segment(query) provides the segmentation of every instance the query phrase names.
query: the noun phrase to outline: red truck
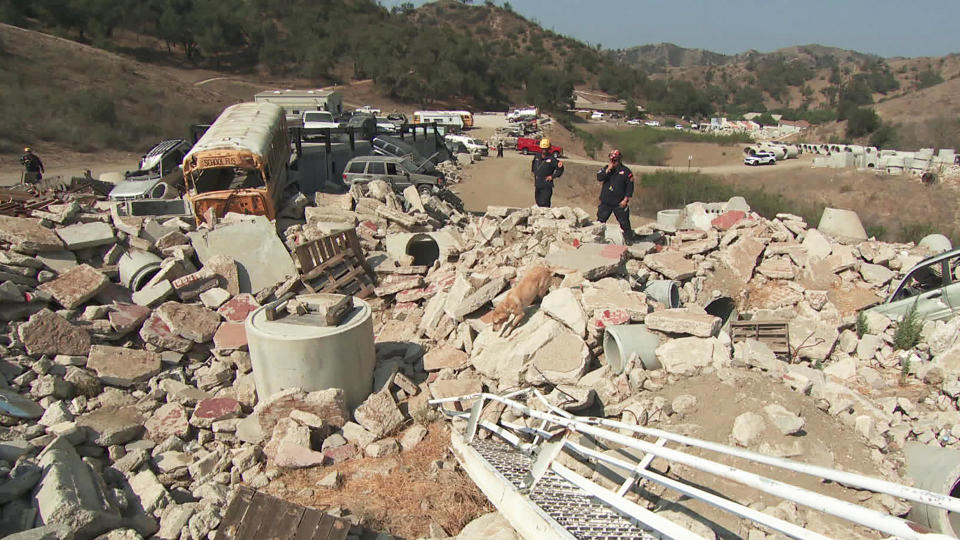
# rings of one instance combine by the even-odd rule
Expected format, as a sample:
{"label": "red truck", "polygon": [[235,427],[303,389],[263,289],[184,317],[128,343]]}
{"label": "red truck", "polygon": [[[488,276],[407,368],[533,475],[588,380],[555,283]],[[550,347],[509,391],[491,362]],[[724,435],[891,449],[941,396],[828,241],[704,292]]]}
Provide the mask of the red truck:
{"label": "red truck", "polygon": [[[540,153],[539,139],[528,138],[524,137],[519,137],[517,140],[516,150],[525,155]],[[553,156],[558,158],[563,154],[562,147],[554,145],[551,145],[550,151],[553,155]]]}

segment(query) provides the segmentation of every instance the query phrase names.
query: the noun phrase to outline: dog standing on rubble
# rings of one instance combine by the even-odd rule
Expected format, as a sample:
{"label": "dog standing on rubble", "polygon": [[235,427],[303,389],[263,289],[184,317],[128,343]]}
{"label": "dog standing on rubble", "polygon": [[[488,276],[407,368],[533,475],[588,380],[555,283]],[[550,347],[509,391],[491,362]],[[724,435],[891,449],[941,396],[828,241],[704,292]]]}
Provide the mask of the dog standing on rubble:
{"label": "dog standing on rubble", "polygon": [[536,266],[527,271],[523,278],[519,279],[509,291],[506,296],[492,311],[491,320],[494,330],[500,330],[501,335],[510,333],[519,323],[525,314],[524,310],[536,300],[544,296],[548,290],[553,273],[551,269],[541,266]]}

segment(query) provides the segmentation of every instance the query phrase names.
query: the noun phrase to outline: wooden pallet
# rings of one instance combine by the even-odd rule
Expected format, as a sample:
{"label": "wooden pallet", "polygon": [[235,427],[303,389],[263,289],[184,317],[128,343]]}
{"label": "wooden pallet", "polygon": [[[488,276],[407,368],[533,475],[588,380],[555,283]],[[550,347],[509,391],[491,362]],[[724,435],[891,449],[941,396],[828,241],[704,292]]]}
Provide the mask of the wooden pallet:
{"label": "wooden pallet", "polygon": [[373,294],[377,278],[367,263],[355,229],[350,229],[311,241],[296,247],[295,255],[299,263],[303,287],[311,293],[324,292],[348,294],[363,298]]}
{"label": "wooden pallet", "polygon": [[767,344],[775,354],[787,356],[791,354],[789,336],[789,330],[787,322],[763,321],[737,321],[731,323],[732,341],[737,342],[753,339]]}
{"label": "wooden pallet", "polygon": [[215,540],[252,540],[275,539],[308,540],[344,540],[350,529],[350,522],[313,509],[294,504],[246,487],[240,487],[228,506],[215,536]]}

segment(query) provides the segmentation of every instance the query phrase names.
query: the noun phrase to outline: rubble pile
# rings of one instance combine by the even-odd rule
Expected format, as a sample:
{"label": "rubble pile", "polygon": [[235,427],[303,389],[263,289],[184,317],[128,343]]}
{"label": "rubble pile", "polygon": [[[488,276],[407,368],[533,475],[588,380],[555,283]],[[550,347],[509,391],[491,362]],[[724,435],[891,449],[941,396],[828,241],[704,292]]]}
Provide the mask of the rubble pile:
{"label": "rubble pile", "polygon": [[[49,205],[38,218],[0,217],[0,533],[33,530],[60,538],[206,539],[218,526],[235,485],[264,488],[284,469],[323,466],[365,456],[382,457],[410,450],[427,434],[422,424],[437,416],[428,399],[541,385],[552,401],[572,412],[596,407],[607,417],[652,423],[672,410],[649,393],[684,377],[709,370],[757,369],[810,396],[841,421],[851,423],[876,450],[880,470],[895,475],[887,457],[907,440],[956,447],[960,364],[960,320],[924,324],[921,343],[907,351],[894,351],[895,321],[869,314],[861,336],[853,330],[858,309],[885,295],[892,282],[926,254],[918,247],[828,236],[788,214],[769,221],[742,209],[714,216],[695,204],[690,218],[700,228],[673,232],[649,228],[630,246],[610,243],[617,233],[579,209],[490,207],[484,216],[468,216],[448,200],[409,188],[399,196],[379,181],[341,195],[318,194],[312,206],[301,196],[282,212],[283,241],[265,218],[228,215],[210,230],[178,218],[122,217],[104,203]],[[251,311],[298,288],[299,274],[290,253],[296,246],[344,228],[354,228],[378,279],[373,299],[377,359],[371,395],[350,411],[341,389],[288,389],[270,396],[257,396],[242,322]],[[758,341],[732,342],[723,319],[704,310],[717,297],[733,297],[743,315],[788,321],[796,358],[777,358]],[[491,306],[533,265],[546,265],[556,273],[554,287],[515,329],[503,335],[488,323]],[[603,333],[608,326],[643,323],[661,339],[655,355],[661,369],[644,370],[636,356],[612,367],[604,356]],[[788,411],[772,410],[744,421],[733,439],[751,445],[750,427],[768,420],[782,430],[800,430]],[[681,309],[662,304],[646,286],[662,279],[680,281]],[[905,379],[924,385],[922,399],[871,398]],[[412,241],[434,245],[433,257],[409,250]],[[334,490],[341,478],[324,477]]]}

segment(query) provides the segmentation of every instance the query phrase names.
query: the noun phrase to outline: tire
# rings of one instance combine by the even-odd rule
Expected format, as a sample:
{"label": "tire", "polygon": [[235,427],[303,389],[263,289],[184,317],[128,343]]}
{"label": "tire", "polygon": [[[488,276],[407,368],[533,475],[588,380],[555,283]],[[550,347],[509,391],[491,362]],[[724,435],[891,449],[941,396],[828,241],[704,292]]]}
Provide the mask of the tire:
{"label": "tire", "polygon": [[552,154],[555,159],[559,159],[561,155],[560,152],[556,151],[555,150]]}
{"label": "tire", "polygon": [[421,197],[428,197],[433,195],[433,187],[427,184],[422,184],[417,187],[417,191]]}
{"label": "tire", "polygon": [[526,148],[525,148],[521,150],[521,153],[526,156],[529,155],[529,150]]}

